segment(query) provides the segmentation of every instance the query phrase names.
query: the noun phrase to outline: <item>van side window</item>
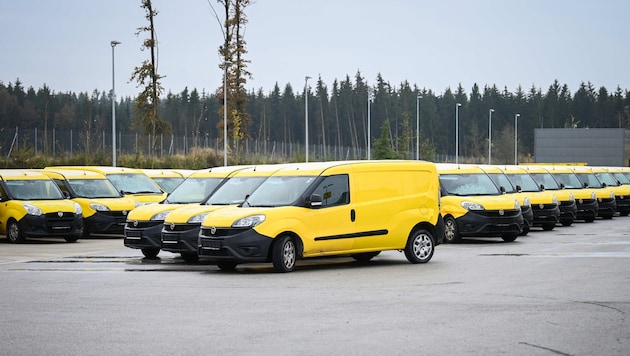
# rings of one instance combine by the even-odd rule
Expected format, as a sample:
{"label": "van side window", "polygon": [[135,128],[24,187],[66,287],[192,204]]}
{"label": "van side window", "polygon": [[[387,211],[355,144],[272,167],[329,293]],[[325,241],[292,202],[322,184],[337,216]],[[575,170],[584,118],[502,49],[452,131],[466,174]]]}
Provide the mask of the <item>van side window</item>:
{"label": "van side window", "polygon": [[349,191],[349,182],[348,175],[342,174],[344,175],[335,175],[326,177],[318,186],[314,191],[313,194],[319,194],[322,198],[322,208],[328,207],[348,204],[350,200]]}
{"label": "van side window", "polygon": [[0,200],[5,201],[9,198],[8,197],[5,191],[3,186],[1,184],[0,186]]}

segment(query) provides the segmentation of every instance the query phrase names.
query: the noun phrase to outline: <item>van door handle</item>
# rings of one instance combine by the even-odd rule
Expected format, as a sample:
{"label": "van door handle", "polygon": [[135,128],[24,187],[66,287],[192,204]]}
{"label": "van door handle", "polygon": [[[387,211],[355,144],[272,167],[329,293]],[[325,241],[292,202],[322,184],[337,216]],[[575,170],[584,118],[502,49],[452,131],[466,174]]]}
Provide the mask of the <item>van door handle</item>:
{"label": "van door handle", "polygon": [[354,209],[351,209],[350,214],[351,221],[354,222],[356,218],[356,214]]}

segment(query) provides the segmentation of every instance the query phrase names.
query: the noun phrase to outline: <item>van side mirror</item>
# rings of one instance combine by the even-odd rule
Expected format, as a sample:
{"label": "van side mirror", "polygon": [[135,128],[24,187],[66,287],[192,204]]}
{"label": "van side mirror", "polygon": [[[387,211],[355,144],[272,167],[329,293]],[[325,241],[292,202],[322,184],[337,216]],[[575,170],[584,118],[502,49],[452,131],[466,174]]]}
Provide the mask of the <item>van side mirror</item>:
{"label": "van side mirror", "polygon": [[544,184],[540,184],[540,189],[541,191],[545,191],[545,187]]}
{"label": "van side mirror", "polygon": [[566,187],[564,183],[560,183],[560,189],[565,189]]}
{"label": "van side mirror", "polygon": [[312,194],[310,197],[308,204],[310,208],[318,208],[322,206],[322,200],[323,202],[321,195],[316,194]]}
{"label": "van side mirror", "polygon": [[607,186],[607,184],[603,182],[602,181],[602,185],[605,189]]}
{"label": "van side mirror", "polygon": [[68,191],[62,191],[62,193],[64,197],[64,198],[68,199],[71,198],[71,197]]}
{"label": "van side mirror", "polygon": [[587,182],[584,182],[583,185],[584,188],[588,188],[588,186],[589,186]]}
{"label": "van side mirror", "polygon": [[499,189],[501,193],[502,194],[506,194],[506,190],[504,186],[500,186]]}
{"label": "van side mirror", "polygon": [[519,193],[522,192],[522,187],[520,185],[516,185],[515,189],[517,190],[515,191]]}

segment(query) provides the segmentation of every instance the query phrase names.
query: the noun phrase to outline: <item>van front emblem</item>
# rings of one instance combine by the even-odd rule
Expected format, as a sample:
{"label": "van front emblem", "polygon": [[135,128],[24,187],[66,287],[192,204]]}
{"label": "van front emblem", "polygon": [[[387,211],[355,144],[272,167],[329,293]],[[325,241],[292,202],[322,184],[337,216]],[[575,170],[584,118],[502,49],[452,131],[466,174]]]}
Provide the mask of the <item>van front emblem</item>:
{"label": "van front emblem", "polygon": [[60,211],[56,214],[60,217],[63,217],[63,213],[64,212]]}
{"label": "van front emblem", "polygon": [[502,209],[500,210],[499,211],[499,215],[503,216],[504,214],[504,210]]}
{"label": "van front emblem", "polygon": [[138,221],[136,220],[137,221],[133,221],[133,226],[136,227],[138,226]]}
{"label": "van front emblem", "polygon": [[214,226],[213,225],[210,229],[211,234],[214,235],[216,234],[216,227]]}
{"label": "van front emblem", "polygon": [[173,230],[175,229],[175,223],[171,223],[170,225],[170,229]]}

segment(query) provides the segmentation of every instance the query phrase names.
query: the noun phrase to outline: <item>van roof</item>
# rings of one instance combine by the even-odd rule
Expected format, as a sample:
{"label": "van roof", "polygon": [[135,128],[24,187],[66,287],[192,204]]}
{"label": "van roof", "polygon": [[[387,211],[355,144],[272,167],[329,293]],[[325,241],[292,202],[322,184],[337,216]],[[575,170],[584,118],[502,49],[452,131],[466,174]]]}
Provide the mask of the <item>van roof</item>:
{"label": "van roof", "polygon": [[46,175],[41,172],[35,170],[23,169],[0,169],[0,179],[5,180],[22,180],[26,179],[31,180],[49,180],[50,178]]}
{"label": "van roof", "polygon": [[100,166],[53,166],[51,167],[45,167],[46,170],[51,169],[53,170],[58,169],[66,169],[81,170],[94,171],[105,175],[109,174],[132,173],[143,173],[137,169],[124,167]]}
{"label": "van roof", "polygon": [[43,169],[42,172],[50,176],[55,175],[61,176],[62,178],[69,179],[108,179],[102,174],[97,172],[85,170],[65,169]]}
{"label": "van roof", "polygon": [[369,170],[374,168],[378,169],[383,166],[402,168],[412,166],[427,165],[434,166],[434,164],[426,161],[404,160],[348,160],[346,161],[309,162],[303,163],[287,164],[276,172],[274,175],[295,175],[314,176],[323,174],[326,171],[332,168],[345,166],[350,167],[355,167],[352,169],[363,168]]}

